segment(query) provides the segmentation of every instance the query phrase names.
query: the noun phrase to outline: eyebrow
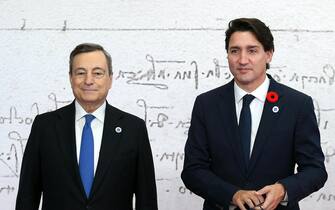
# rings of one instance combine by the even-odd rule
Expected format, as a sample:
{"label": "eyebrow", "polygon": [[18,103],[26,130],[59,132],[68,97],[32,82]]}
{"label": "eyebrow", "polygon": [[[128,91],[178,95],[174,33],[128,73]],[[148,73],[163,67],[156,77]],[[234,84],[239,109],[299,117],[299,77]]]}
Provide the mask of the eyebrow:
{"label": "eyebrow", "polygon": [[81,70],[86,70],[86,69],[82,67],[78,67],[78,68],[73,69],[74,71]]}
{"label": "eyebrow", "polygon": [[[260,46],[258,45],[250,45],[246,47],[248,48],[246,49],[255,48],[260,48]],[[232,46],[228,49],[241,49],[241,47],[239,46]]]}
{"label": "eyebrow", "polygon": [[260,46],[258,45],[252,45],[247,47],[248,49],[251,48],[260,48]]}
{"label": "eyebrow", "polygon": [[106,71],[107,70],[101,67],[95,67],[91,70],[102,70]]}
{"label": "eyebrow", "polygon": [[[95,67],[91,70],[102,70],[106,71],[104,68],[100,67]],[[85,70],[86,72],[87,69],[83,67],[79,67],[73,70]]]}

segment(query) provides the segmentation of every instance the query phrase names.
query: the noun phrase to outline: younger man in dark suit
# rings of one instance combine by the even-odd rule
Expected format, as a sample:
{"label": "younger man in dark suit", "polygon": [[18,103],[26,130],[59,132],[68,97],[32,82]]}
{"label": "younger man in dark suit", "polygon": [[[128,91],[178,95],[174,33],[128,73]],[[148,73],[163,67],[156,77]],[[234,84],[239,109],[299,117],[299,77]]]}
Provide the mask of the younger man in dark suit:
{"label": "younger man in dark suit", "polygon": [[[185,147],[185,159],[182,178],[186,186],[192,191],[205,199],[203,210],[261,209],[268,210],[299,210],[298,201],[321,188],[327,179],[327,175],[324,164],[324,157],[320,144],[320,136],[311,97],[276,82],[271,76],[266,74],[274,51],[273,37],[269,28],[260,20],[252,18],[239,18],[231,21],[226,32],[226,48],[229,67],[234,79],[227,84],[198,96],[195,102],[187,141]],[[299,166],[295,174],[295,165]]]}
{"label": "younger man in dark suit", "polygon": [[22,164],[19,187],[16,204],[16,210],[38,210],[42,193],[42,210],[133,210],[133,196],[136,195],[135,210],[157,210],[156,186],[155,181],[153,160],[145,123],[139,118],[124,112],[108,104],[106,98],[112,83],[112,73],[111,56],[98,44],[80,44],[71,52],[69,77],[75,99],[71,104],[52,112],[47,113],[36,116],[25,150]]}

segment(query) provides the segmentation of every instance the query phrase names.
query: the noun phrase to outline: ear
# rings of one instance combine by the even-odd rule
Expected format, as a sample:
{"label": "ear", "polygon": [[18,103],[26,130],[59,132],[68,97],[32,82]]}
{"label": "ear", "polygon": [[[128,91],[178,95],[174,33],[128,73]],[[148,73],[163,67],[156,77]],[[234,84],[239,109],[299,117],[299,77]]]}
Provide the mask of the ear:
{"label": "ear", "polygon": [[109,89],[111,89],[113,82],[113,75],[111,75],[113,74],[109,75],[109,81],[110,79],[109,84]]}
{"label": "ear", "polygon": [[73,80],[72,82],[73,77],[72,79],[72,74],[73,73],[69,72],[69,80],[72,88]]}
{"label": "ear", "polygon": [[266,51],[266,55],[267,59],[266,57],[266,63],[270,63],[272,59],[273,54],[273,50],[268,50],[270,51]]}

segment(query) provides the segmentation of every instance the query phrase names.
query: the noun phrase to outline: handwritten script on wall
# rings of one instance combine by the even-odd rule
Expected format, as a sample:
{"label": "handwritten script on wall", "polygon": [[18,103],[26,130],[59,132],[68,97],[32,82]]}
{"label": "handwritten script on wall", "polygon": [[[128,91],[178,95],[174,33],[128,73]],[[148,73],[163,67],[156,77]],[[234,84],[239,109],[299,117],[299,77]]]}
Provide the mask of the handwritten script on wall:
{"label": "handwritten script on wall", "polygon": [[[55,13],[54,19],[49,20],[49,24],[39,24],[33,12],[15,10],[9,21],[0,26],[1,47],[0,58],[0,81],[2,85],[0,89],[1,104],[0,109],[0,209],[14,210],[22,157],[34,118],[39,114],[55,110],[72,102],[73,98],[68,78],[68,55],[75,45],[84,42],[96,42],[101,44],[111,53],[113,60],[113,84],[108,99],[109,103],[119,108],[136,115],[145,120],[148,130],[154,158],[160,210],[180,209],[184,210],[201,209],[202,200],[187,189],[183,184],[180,177],[184,159],[184,147],[190,125],[192,107],[196,96],[201,93],[227,83],[233,79],[228,67],[224,45],[224,35],[225,27],[229,19],[223,17],[222,12],[230,16],[236,10],[222,7],[209,15],[209,23],[197,19],[191,20],[181,12],[176,17],[170,16],[174,21],[172,25],[158,13],[150,13],[150,9],[158,9],[159,5],[149,7],[147,3],[143,3],[148,8],[140,10],[149,13],[162,23],[162,26],[153,22],[142,24],[137,22],[132,25],[128,22],[135,19],[124,14],[115,15],[108,13],[113,18],[124,21],[122,28],[118,21],[104,22],[105,26],[98,25],[99,21],[94,19],[76,23],[75,16],[66,16],[64,11],[61,17]],[[329,180],[324,188],[308,197],[301,202],[302,209],[332,209],[335,202],[335,137],[335,72],[335,28],[327,28],[328,19],[318,27],[292,27],[293,23],[289,22],[290,26],[277,28],[276,24],[283,26],[280,19],[269,19],[275,40],[275,51],[269,72],[276,80],[312,96],[314,103],[317,120],[321,134],[321,142],[325,157],[325,162],[329,175]],[[186,10],[186,14],[195,14],[196,9],[205,17],[200,3],[196,3],[192,10]],[[137,4],[127,1],[119,1],[120,6],[127,3],[133,13]],[[167,12],[166,16],[173,14],[173,6],[165,5]],[[0,1],[0,10],[7,4],[15,4],[10,1]],[[266,12],[264,22],[274,15]],[[117,3],[109,3],[105,8],[113,8]],[[221,2],[215,0],[212,5],[220,7]],[[309,10],[309,5],[300,6],[301,10]],[[242,11],[241,15],[250,16],[249,12]],[[107,18],[107,14],[103,13],[103,17]]]}

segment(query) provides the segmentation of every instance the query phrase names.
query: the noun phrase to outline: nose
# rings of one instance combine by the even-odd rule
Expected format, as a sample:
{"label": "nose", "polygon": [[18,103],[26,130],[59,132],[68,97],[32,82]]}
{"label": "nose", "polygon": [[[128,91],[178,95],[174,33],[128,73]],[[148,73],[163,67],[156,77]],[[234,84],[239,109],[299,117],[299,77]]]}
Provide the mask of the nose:
{"label": "nose", "polygon": [[86,85],[90,85],[93,84],[94,78],[92,74],[91,73],[87,73],[85,79],[85,83]]}
{"label": "nose", "polygon": [[248,63],[249,61],[247,53],[242,51],[240,54],[239,59],[239,63],[242,65],[244,65]]}

